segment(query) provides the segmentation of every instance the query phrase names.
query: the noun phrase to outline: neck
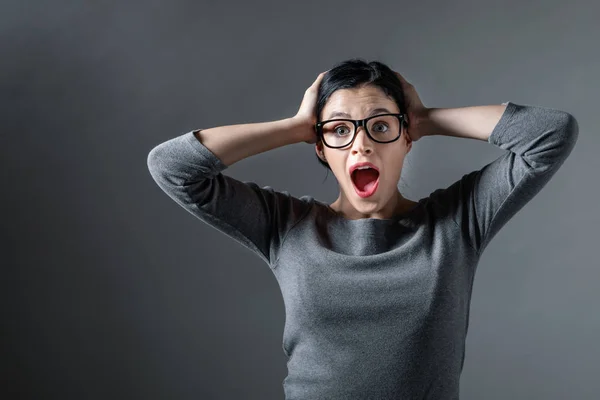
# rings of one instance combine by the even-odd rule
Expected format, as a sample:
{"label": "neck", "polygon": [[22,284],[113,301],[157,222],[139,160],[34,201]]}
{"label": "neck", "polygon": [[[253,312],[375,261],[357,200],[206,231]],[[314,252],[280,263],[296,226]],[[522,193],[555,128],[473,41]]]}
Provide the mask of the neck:
{"label": "neck", "polygon": [[357,210],[348,200],[342,192],[336,201],[330,205],[332,209],[347,219],[361,219],[365,218],[382,219],[389,219],[410,209],[417,203],[403,197],[399,191],[396,191],[382,208],[378,210],[366,211]]}

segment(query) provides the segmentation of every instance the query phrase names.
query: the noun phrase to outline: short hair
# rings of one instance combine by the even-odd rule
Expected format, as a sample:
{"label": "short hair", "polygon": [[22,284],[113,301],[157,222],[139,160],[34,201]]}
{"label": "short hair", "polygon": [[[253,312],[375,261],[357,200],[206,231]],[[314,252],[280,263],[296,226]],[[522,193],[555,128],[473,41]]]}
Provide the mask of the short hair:
{"label": "short hair", "polygon": [[[322,121],[321,116],[323,108],[331,95],[339,89],[354,88],[366,85],[374,85],[382,89],[384,93],[392,98],[397,105],[401,113],[406,113],[405,98],[401,83],[395,72],[382,62],[376,61],[368,62],[359,58],[353,58],[337,64],[324,75],[318,89],[316,109],[316,118],[317,122]],[[331,169],[328,163],[324,161],[315,154],[318,160],[323,166],[329,170]],[[319,142],[323,139],[319,137]]]}

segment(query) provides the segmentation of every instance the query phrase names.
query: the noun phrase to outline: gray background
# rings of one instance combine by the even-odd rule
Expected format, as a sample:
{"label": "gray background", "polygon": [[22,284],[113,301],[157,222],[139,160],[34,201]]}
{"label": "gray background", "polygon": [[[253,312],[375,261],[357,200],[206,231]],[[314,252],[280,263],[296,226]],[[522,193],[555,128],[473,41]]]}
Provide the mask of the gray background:
{"label": "gray background", "polygon": [[[579,121],[580,135],[574,151],[549,184],[501,230],[483,254],[475,280],[461,389],[461,399],[598,399],[600,346],[598,231],[598,73],[600,66],[596,1],[459,1],[393,2],[389,1],[285,2],[148,1],[144,2],[3,1],[0,16],[1,151],[3,227],[2,231],[1,326],[0,381],[2,398],[73,399],[282,399],[286,365],[281,345],[285,315],[281,293],[269,268],[250,251],[189,215],[158,188],[147,171],[146,156],[155,145],[195,128],[275,120],[295,115],[305,90],[319,73],[352,56],[383,61],[411,81],[427,107],[457,107],[512,102],[556,108],[571,112]],[[405,163],[399,190],[414,201],[497,158],[504,150],[476,140],[435,136],[416,142]],[[242,160],[225,171],[233,177],[332,202],[338,195],[336,179],[317,163],[312,145],[298,143]]]}

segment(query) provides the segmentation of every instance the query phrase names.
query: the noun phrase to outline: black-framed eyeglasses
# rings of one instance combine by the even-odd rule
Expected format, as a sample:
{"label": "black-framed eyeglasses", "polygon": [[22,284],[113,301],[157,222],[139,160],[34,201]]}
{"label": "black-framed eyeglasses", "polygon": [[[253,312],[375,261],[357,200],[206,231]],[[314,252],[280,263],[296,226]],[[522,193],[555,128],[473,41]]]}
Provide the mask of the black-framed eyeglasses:
{"label": "black-framed eyeglasses", "polygon": [[408,123],[407,114],[391,113],[380,114],[360,120],[344,119],[333,119],[319,122],[315,124],[315,129],[317,133],[318,137],[322,138],[323,142],[327,147],[334,148],[340,148],[350,145],[354,140],[359,126],[363,126],[368,136],[374,141],[380,143],[389,143],[398,140],[401,134],[401,126]]}

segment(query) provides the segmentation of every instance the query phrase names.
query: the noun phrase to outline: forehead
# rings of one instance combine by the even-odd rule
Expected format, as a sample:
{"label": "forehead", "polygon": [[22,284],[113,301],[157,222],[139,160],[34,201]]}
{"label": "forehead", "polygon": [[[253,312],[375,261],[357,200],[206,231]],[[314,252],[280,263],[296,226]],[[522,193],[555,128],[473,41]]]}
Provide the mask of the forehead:
{"label": "forehead", "polygon": [[395,102],[391,97],[387,96],[381,88],[373,85],[369,85],[356,88],[340,89],[332,94],[327,101],[322,111],[323,119],[329,118],[331,114],[341,112],[346,113],[355,118],[361,118],[366,115],[372,110],[376,108],[385,108],[391,113],[395,113],[399,112],[398,108]]}

